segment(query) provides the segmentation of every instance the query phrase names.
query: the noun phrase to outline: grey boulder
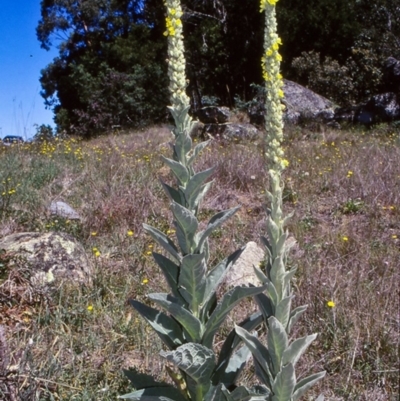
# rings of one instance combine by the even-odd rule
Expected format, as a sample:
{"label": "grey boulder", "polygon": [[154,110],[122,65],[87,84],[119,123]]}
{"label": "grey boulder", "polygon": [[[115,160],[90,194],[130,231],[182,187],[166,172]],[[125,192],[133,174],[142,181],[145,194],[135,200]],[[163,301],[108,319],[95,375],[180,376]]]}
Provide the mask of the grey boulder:
{"label": "grey boulder", "polygon": [[[83,247],[72,237],[64,233],[57,233],[51,232],[45,233],[27,232],[8,235],[0,240],[0,249],[3,249],[13,254],[16,259],[24,258],[32,270],[32,273],[30,277],[32,284],[45,285],[54,282],[58,283],[65,280],[76,283],[87,284],[91,284],[92,269],[86,253]],[[11,267],[13,263],[11,258]]]}

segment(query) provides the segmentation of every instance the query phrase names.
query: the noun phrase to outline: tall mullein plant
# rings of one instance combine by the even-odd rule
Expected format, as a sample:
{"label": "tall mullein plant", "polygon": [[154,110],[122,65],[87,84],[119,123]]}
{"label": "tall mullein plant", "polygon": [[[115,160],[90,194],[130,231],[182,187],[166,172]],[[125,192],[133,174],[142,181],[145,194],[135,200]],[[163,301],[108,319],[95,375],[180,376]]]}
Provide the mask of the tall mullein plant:
{"label": "tall mullein plant", "polygon": [[[287,269],[287,260],[289,252],[295,241],[289,238],[284,228],[289,216],[284,217],[282,209],[282,198],[283,186],[282,173],[289,163],[285,158],[282,146],[283,138],[283,106],[280,102],[284,95],[282,90],[283,82],[280,72],[281,57],[279,53],[279,47],[282,43],[277,33],[276,11],[275,7],[277,0],[261,0],[261,12],[265,11],[265,27],[264,54],[262,58],[263,77],[265,81],[266,95],[266,113],[265,117],[266,135],[266,154],[267,166],[270,182],[270,189],[267,194],[270,205],[267,218],[267,237],[261,237],[266,249],[265,269],[255,268],[255,273],[263,284],[267,286],[267,291],[254,297],[263,315],[267,330],[266,346],[260,342],[258,338],[242,328],[237,327],[236,332],[252,352],[257,375],[266,387],[267,399],[275,401],[296,401],[314,384],[324,376],[326,372],[317,373],[297,381],[295,373],[295,366],[300,357],[315,338],[316,334],[289,341],[290,331],[308,306],[300,306],[292,310],[291,305],[292,299],[291,280],[296,272],[295,268]],[[320,395],[319,400],[324,398]]]}
{"label": "tall mullein plant", "polygon": [[[162,271],[170,288],[170,293],[149,294],[148,299],[163,310],[156,309],[136,300],[129,300],[131,304],[156,332],[167,350],[161,351],[160,355],[172,364],[174,369],[168,367],[167,371],[175,385],[157,381],[152,377],[134,370],[124,371],[134,387],[134,392],[118,397],[124,399],[146,401],[212,401],[216,399],[231,401],[247,400],[259,394],[258,388],[235,387],[234,382],[245,366],[251,352],[242,343],[234,328],[224,341],[218,359],[214,352],[214,337],[229,313],[243,298],[260,294],[267,289],[266,285],[259,287],[238,286],[225,293],[218,302],[216,293],[230,267],[240,254],[240,249],[212,268],[208,269],[209,251],[208,239],[211,233],[236,212],[238,207],[218,213],[210,219],[204,230],[199,230],[198,211],[200,203],[212,184],[207,181],[214,171],[214,167],[196,174],[193,167],[196,157],[208,143],[204,142],[193,146],[190,134],[194,124],[188,113],[190,105],[186,92],[185,63],[181,20],[182,12],[179,0],[167,0],[166,36],[169,42],[168,50],[171,103],[170,110],[175,122],[173,131],[172,158],[162,158],[176,179],[176,186],[161,183],[168,197],[176,231],[176,240],[153,227],[144,224],[144,230],[164,249],[164,254],[153,252],[154,260]],[[258,312],[248,317],[238,326],[244,330],[253,330],[263,322],[262,313]]]}

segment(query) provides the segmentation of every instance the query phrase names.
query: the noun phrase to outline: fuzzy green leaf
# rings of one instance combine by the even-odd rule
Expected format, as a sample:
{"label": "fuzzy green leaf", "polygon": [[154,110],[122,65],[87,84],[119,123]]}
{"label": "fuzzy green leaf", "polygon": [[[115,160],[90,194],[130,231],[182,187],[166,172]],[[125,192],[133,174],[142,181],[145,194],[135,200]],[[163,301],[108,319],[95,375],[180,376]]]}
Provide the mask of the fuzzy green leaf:
{"label": "fuzzy green leaf", "polygon": [[186,299],[191,310],[197,312],[200,305],[202,304],[206,287],[206,267],[204,254],[190,254],[183,257],[181,264],[179,279],[179,286],[184,288],[186,293],[189,295],[190,299]]}
{"label": "fuzzy green leaf", "polygon": [[125,375],[130,381],[133,387],[137,390],[138,390],[151,387],[170,387],[170,385],[164,382],[159,382],[155,381],[154,377],[137,371],[135,370],[129,370],[123,369],[123,371]]}
{"label": "fuzzy green leaf", "polygon": [[[158,266],[160,267],[165,277],[173,295],[177,298],[182,298],[178,290],[178,278],[180,267],[166,257],[159,253],[153,252],[153,257]],[[181,300],[184,301],[184,299]]]}
{"label": "fuzzy green leaf", "polygon": [[288,347],[288,338],[285,329],[281,323],[272,315],[268,320],[267,327],[268,325],[267,343],[268,349],[272,360],[273,366],[273,372],[275,376],[280,370],[281,368],[281,362],[284,350]]}
{"label": "fuzzy green leaf", "polygon": [[258,370],[259,377],[268,388],[271,388],[273,377],[271,373],[272,363],[271,355],[269,351],[258,339],[258,338],[251,334],[249,332],[238,326],[235,326],[235,330],[238,335],[242,339],[249,349],[253,356],[255,365]]}
{"label": "fuzzy green leaf", "polygon": [[187,206],[185,204],[185,200],[182,192],[172,187],[165,183],[160,179],[160,181],[163,187],[165,192],[171,201],[173,201],[183,206]]}
{"label": "fuzzy green leaf", "polygon": [[186,382],[190,396],[202,400],[209,390],[211,386],[210,378],[215,368],[215,358],[213,350],[196,343],[189,343],[181,346],[174,351],[161,351],[160,355],[171,362],[188,376]]}
{"label": "fuzzy green leaf", "polygon": [[188,401],[180,392],[179,390],[171,386],[165,386],[163,387],[159,387],[147,388],[135,391],[118,397],[120,399],[135,401]]}
{"label": "fuzzy green leaf", "polygon": [[[242,252],[243,248],[236,251],[232,254],[223,260],[219,263],[207,273],[206,280],[206,285],[204,297],[203,308],[203,315],[206,311],[208,314],[209,310],[207,305],[211,299],[215,296],[216,292],[220,285],[223,281],[226,275],[230,268],[233,264],[238,258]],[[205,319],[205,315],[201,318]]]}
{"label": "fuzzy green leaf", "polygon": [[285,243],[289,233],[285,232],[279,238],[276,244],[276,253],[277,255],[283,253],[284,251]]}
{"label": "fuzzy green leaf", "polygon": [[187,163],[188,165],[192,165],[194,161],[201,151],[208,145],[210,141],[205,141],[198,144],[194,147],[193,152]]}
{"label": "fuzzy green leaf", "polygon": [[267,387],[263,386],[258,386],[250,388],[246,388],[245,386],[238,386],[231,394],[233,401],[263,401],[267,400],[271,393]]}
{"label": "fuzzy green leaf", "polygon": [[197,209],[199,206],[204,197],[211,187],[213,183],[213,181],[210,181],[202,186],[200,189],[200,191],[192,196],[191,205],[193,209],[197,210]]}
{"label": "fuzzy green leaf", "polygon": [[261,236],[260,238],[263,244],[269,252],[269,253],[271,256],[273,251],[272,246],[268,238],[264,236]]}
{"label": "fuzzy green leaf", "polygon": [[130,300],[129,302],[138,312],[152,327],[166,346],[171,349],[175,349],[176,348],[184,343],[183,335],[182,334],[182,330],[178,323],[173,319],[166,315],[162,312],[143,304],[138,301],[134,300]]}
{"label": "fuzzy green leaf", "polygon": [[225,369],[224,374],[221,378],[222,382],[226,387],[230,387],[235,383],[241,372],[242,372],[246,365],[250,356],[250,352],[247,346],[242,346],[236,351],[232,354]]}
{"label": "fuzzy green leaf", "polygon": [[197,249],[201,249],[203,243],[213,231],[221,225],[229,218],[234,214],[237,212],[240,207],[241,206],[237,206],[237,207],[224,211],[218,213],[211,218],[208,224],[206,229],[202,232],[199,240]]}
{"label": "fuzzy green leaf", "polygon": [[165,157],[161,156],[163,160],[172,171],[178,180],[181,184],[185,184],[188,182],[189,178],[189,172],[187,168],[179,162],[173,160]]}
{"label": "fuzzy green leaf", "polygon": [[270,280],[268,278],[259,267],[255,266],[253,266],[253,267],[255,274],[259,280],[263,285],[269,282]]}
{"label": "fuzzy green leaf", "polygon": [[[228,383],[229,379],[225,377],[225,372],[229,371],[228,365],[230,364],[230,359],[234,351],[238,345],[241,341],[241,339],[236,333],[234,328],[226,338],[219,354],[219,358],[217,363],[217,367],[213,376],[213,382],[214,384],[222,382],[223,383]],[[238,326],[250,332],[259,326],[263,322],[263,318],[261,312],[256,312],[241,322]]]}
{"label": "fuzzy green leaf", "polygon": [[301,356],[312,342],[317,337],[317,333],[312,335],[307,336],[294,340],[285,350],[282,357],[282,365],[285,365],[291,362],[294,367]]}
{"label": "fuzzy green leaf", "polygon": [[283,299],[276,305],[275,310],[275,316],[286,330],[290,315],[291,302],[292,296],[290,296]]}
{"label": "fuzzy green leaf", "polygon": [[272,386],[272,390],[274,395],[272,397],[272,401],[287,401],[292,400],[292,396],[294,388],[295,388],[296,380],[294,368],[292,364],[288,364],[281,369],[277,374],[274,381]]}
{"label": "fuzzy green leaf", "polygon": [[291,311],[290,317],[288,325],[287,331],[289,334],[294,325],[298,320],[301,316],[306,310],[308,306],[309,305],[305,305],[297,307]]}
{"label": "fuzzy green leaf", "polygon": [[209,347],[212,347],[213,341],[214,336],[217,331],[231,310],[244,298],[258,294],[264,291],[266,287],[241,287],[237,286],[225,294],[214,310],[205,326],[205,331],[201,343]]}
{"label": "fuzzy green leaf", "polygon": [[150,235],[151,235],[154,240],[168,252],[178,261],[182,260],[181,259],[181,255],[178,252],[178,250],[172,240],[159,230],[146,224],[143,224],[144,230]]}
{"label": "fuzzy green leaf", "polygon": [[268,318],[275,315],[275,308],[269,297],[263,293],[255,296],[254,299],[263,315],[264,320],[267,321]]}
{"label": "fuzzy green leaf", "polygon": [[279,238],[279,229],[278,227],[271,217],[270,215],[267,220],[267,223],[266,228],[268,236],[269,242],[271,245],[272,251],[272,255],[277,256],[276,250],[276,246],[275,245]]}
{"label": "fuzzy green leaf", "polygon": [[164,308],[182,325],[186,332],[189,336],[189,341],[196,342],[200,342],[201,337],[202,333],[202,325],[200,321],[190,312],[180,305],[177,299],[167,294],[157,293],[155,294],[149,294],[148,297],[155,302]]}
{"label": "fuzzy green leaf", "polygon": [[214,173],[215,167],[206,170],[198,173],[193,176],[189,181],[186,186],[184,193],[188,204],[190,209],[194,208],[194,204],[198,196],[202,191],[204,187],[203,183]]}
{"label": "fuzzy green leaf", "polygon": [[175,225],[177,229],[177,235],[180,246],[184,254],[188,254],[192,252],[192,247],[194,247],[194,238],[196,231],[198,227],[198,222],[196,216],[188,209],[182,206],[175,202],[171,202],[171,210],[173,213],[176,220]]}
{"label": "fuzzy green leaf", "polygon": [[[175,146],[178,154],[184,154],[185,156],[189,153],[192,148],[192,140],[189,134],[191,126],[190,122],[190,118],[186,118],[185,125],[185,130],[186,132],[182,135],[177,136],[175,143]],[[184,117],[188,117],[187,113]]]}
{"label": "fuzzy green leaf", "polygon": [[271,281],[274,285],[278,296],[278,301],[282,300],[283,294],[283,285],[285,273],[285,267],[283,261],[283,255],[280,255],[273,261],[272,266],[270,273]]}
{"label": "fuzzy green leaf", "polygon": [[288,222],[294,215],[294,211],[290,212],[286,217],[285,216],[282,223],[282,227],[285,227]]}
{"label": "fuzzy green leaf", "polygon": [[290,283],[297,270],[297,268],[292,268],[291,270],[286,272],[284,276],[284,288],[286,289],[286,293],[284,295],[288,296],[289,294],[290,296]]}
{"label": "fuzzy green leaf", "polygon": [[318,381],[324,377],[327,371],[323,371],[309,376],[301,380],[295,385],[294,392],[292,398],[293,401],[296,401],[300,399],[310,387],[311,387]]}

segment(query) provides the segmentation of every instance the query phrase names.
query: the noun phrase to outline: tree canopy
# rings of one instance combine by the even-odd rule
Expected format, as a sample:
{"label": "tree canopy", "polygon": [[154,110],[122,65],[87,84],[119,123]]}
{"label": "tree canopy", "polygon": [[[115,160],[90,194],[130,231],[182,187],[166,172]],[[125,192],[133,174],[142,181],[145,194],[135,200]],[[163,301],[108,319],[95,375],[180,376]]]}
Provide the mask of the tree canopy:
{"label": "tree canopy", "polygon": [[[95,135],[115,125],[133,127],[165,119],[168,101],[166,63],[166,39],[163,35],[165,22],[163,1],[158,0],[41,0],[41,17],[37,29],[37,36],[43,48],[58,47],[59,55],[43,70],[41,75],[42,93],[46,105],[54,110],[57,129],[85,136]],[[384,59],[389,56],[400,58],[400,7],[396,0],[378,0],[374,2],[363,0],[280,0],[277,7],[278,27],[282,40],[283,74],[329,97],[350,103],[361,100],[374,90],[379,90],[381,79],[381,69]],[[187,61],[188,90],[194,110],[202,104],[216,102],[221,105],[234,106],[236,98],[247,102],[252,96],[252,83],[260,84],[263,28],[263,15],[259,11],[259,2],[252,0],[182,0],[184,12],[183,18]]]}

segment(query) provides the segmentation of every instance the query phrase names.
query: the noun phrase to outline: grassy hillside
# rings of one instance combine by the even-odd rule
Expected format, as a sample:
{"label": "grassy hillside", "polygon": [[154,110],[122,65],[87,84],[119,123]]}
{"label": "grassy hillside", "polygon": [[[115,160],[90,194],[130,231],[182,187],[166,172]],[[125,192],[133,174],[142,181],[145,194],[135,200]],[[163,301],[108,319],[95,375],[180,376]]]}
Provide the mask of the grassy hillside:
{"label": "grassy hillside", "polygon": [[[30,231],[64,231],[74,236],[83,244],[95,267],[92,287],[78,287],[65,284],[40,290],[29,285],[30,267],[21,259],[13,270],[9,268],[10,254],[0,252],[0,323],[5,330],[0,335],[0,356],[10,355],[8,367],[0,365],[0,400],[11,389],[22,400],[114,400],[129,389],[121,369],[135,365],[144,371],[164,377],[162,364],[157,355],[161,346],[159,340],[127,303],[129,298],[143,299],[146,293],[164,290],[164,282],[150,255],[155,246],[142,229],[142,223],[148,223],[165,232],[172,230],[168,201],[157,178],[171,179],[160,159],[161,154],[169,155],[170,133],[166,127],[156,127],[143,131],[103,137],[86,142],[72,139],[0,149],[0,238],[11,233]],[[324,393],[327,400],[398,400],[398,365],[400,257],[400,146],[398,129],[382,126],[370,131],[308,131],[295,128],[286,132],[286,154],[291,164],[285,172],[285,212],[295,211],[288,229],[298,242],[290,262],[298,267],[295,305],[309,304],[309,308],[293,336],[318,332],[319,336],[300,363],[299,374],[327,370],[328,374],[309,396]],[[226,143],[215,141],[202,153],[197,171],[217,164],[213,187],[202,206],[201,216],[206,220],[214,212],[242,204],[238,214],[212,236],[210,266],[250,240],[259,242],[259,236],[265,233],[264,191],[267,186],[263,157],[263,142]],[[48,206],[52,200],[63,200],[75,208],[83,217],[82,223],[49,215]],[[231,325],[240,318],[241,311],[255,307],[250,299],[232,314]],[[254,381],[254,373],[249,369],[241,380],[248,383]],[[327,307],[328,300],[336,303],[334,308]]]}

